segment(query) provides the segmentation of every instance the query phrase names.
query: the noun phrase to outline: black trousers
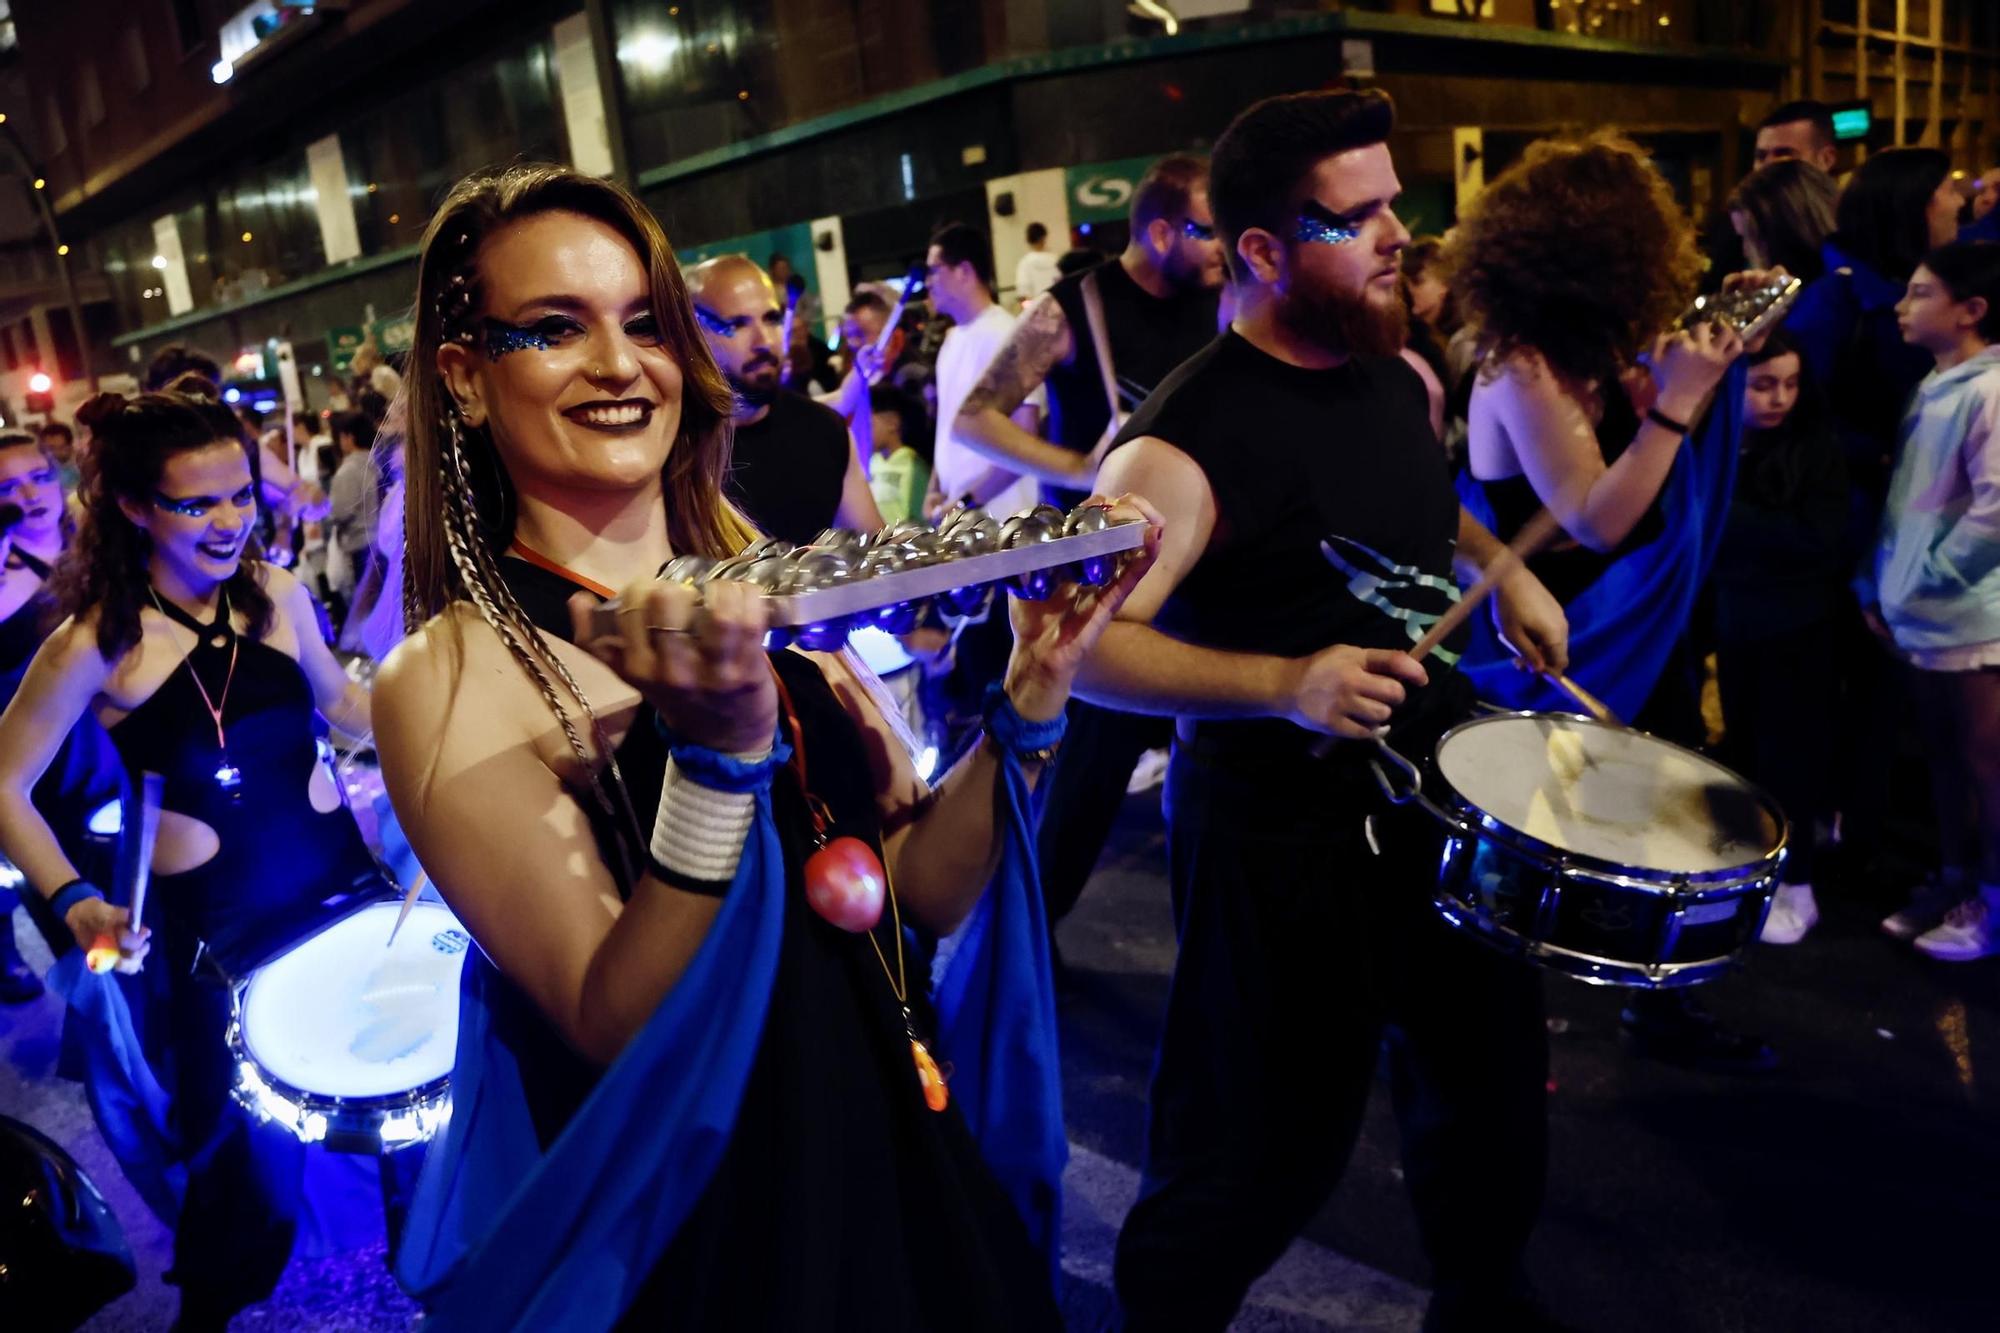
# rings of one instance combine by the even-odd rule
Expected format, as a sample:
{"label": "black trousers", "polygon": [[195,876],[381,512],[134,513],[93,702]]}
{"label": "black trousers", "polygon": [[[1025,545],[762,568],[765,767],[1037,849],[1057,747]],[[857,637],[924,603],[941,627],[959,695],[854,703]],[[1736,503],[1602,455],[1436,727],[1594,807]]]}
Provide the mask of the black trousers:
{"label": "black trousers", "polygon": [[1037,852],[1046,911],[1051,927],[1073,908],[1087,883],[1121,809],[1133,770],[1144,751],[1168,745],[1173,735],[1171,719],[1121,712],[1074,699],[1067,708],[1067,734],[1050,773],[1036,786]]}
{"label": "black trousers", "polygon": [[[1513,1328],[1525,1298],[1524,1249],[1541,1207],[1545,1171],[1547,1052],[1539,974],[1442,925],[1430,905],[1441,835],[1420,813],[1388,808],[1355,763],[1248,772],[1177,747],[1168,781],[1172,883],[1180,949],[1151,1091],[1151,1115],[1141,1194],[1119,1237],[1114,1275],[1125,1330],[1223,1330],[1253,1282],[1327,1201],[1351,1154],[1386,1037],[1405,1174],[1435,1278],[1430,1330]],[[1376,855],[1363,826],[1372,812]]]}
{"label": "black trousers", "polygon": [[1831,619],[1749,642],[1725,641],[1717,644],[1717,673],[1726,729],[1723,759],[1746,777],[1764,787],[1783,808],[1791,825],[1784,879],[1791,883],[1812,883],[1817,844],[1816,819],[1829,812],[1837,739],[1838,681],[1834,670],[1838,625]]}
{"label": "black trousers", "polygon": [[170,934],[148,964],[167,963],[176,973],[154,997],[164,1009],[164,1049],[149,1050],[149,1058],[168,1068],[163,1083],[170,1089],[172,1128],[185,1154],[187,1181],[182,1211],[175,1229],[173,1267],[167,1278],[181,1288],[183,1313],[191,1324],[221,1319],[272,1294],[291,1256],[300,1210],[306,1147],[283,1128],[259,1122],[232,1098],[235,1063],[226,1042],[231,990],[204,965],[195,965],[191,943]]}

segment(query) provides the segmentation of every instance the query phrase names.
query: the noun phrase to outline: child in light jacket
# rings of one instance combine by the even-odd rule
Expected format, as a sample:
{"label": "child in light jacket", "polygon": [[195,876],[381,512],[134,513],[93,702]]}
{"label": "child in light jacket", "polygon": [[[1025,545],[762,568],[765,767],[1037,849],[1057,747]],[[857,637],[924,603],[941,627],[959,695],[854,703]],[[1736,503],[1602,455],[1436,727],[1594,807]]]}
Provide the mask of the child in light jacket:
{"label": "child in light jacket", "polygon": [[1958,899],[1913,941],[1919,950],[1942,961],[1967,961],[2000,952],[2000,345],[2000,244],[1962,241],[1937,248],[1914,273],[1896,312],[1906,341],[1932,353],[1937,368],[1920,383],[1906,413],[1879,540],[1857,588],[1874,626],[1909,665],[1932,773],[1942,857],[1939,901],[1916,902],[1883,925],[1913,927],[1945,900]]}

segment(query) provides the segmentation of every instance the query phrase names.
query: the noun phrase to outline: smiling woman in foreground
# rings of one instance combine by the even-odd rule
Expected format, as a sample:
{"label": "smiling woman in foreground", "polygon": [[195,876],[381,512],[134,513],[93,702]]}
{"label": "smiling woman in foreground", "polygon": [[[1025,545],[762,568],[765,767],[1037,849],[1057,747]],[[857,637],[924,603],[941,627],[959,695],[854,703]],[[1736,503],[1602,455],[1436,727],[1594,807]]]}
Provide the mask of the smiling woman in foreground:
{"label": "smiling woman in foreground", "polygon": [[[443,203],[425,239],[408,394],[405,608],[413,631],[377,677],[378,742],[389,790],[418,856],[480,945],[466,966],[452,1124],[425,1168],[398,1269],[441,1327],[1058,1328],[1049,1267],[1062,1148],[1045,941],[1018,806],[1056,731],[1080,658],[1144,568],[1139,560],[1113,588],[1013,607],[1017,643],[983,743],[931,792],[861,677],[843,658],[764,650],[761,603],[747,585],[667,586],[653,576],[671,556],[731,554],[755,534],[721,496],[731,405],[658,222],[621,188],[553,166],[525,166],[461,182]],[[978,913],[931,1003],[926,942]],[[585,644],[588,609],[622,589],[619,636]]]}

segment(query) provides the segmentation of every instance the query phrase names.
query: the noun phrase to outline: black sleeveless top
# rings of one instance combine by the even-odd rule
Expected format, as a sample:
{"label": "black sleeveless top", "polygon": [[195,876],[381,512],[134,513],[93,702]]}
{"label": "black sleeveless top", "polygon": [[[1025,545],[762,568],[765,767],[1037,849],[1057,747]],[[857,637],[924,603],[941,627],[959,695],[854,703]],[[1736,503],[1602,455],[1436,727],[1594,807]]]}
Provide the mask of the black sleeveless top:
{"label": "black sleeveless top", "polygon": [[[1562,534],[1526,563],[1557,601],[1567,606],[1589,588],[1614,561],[1659,537],[1665,528],[1657,494],[1638,523],[1614,549],[1599,553]],[[1495,517],[1495,536],[1509,544],[1544,504],[1524,472],[1506,478],[1479,481]],[[1622,385],[1612,380],[1599,387],[1604,409],[1594,432],[1608,467],[1633,443],[1641,421]]]}
{"label": "black sleeveless top", "polygon": [[[1048,292],[1061,308],[1070,332],[1073,352],[1067,364],[1056,364],[1047,375],[1050,441],[1087,454],[1101,437],[1111,416],[1083,301],[1082,284],[1088,274],[1095,273],[1112,355],[1121,410],[1128,414],[1137,409],[1170,372],[1213,340],[1217,333],[1220,289],[1200,290],[1158,298],[1139,286],[1115,257],[1084,272],[1061,278]],[[1045,498],[1067,509],[1084,499],[1084,492],[1044,487]]]}
{"label": "black sleeveless top", "polygon": [[[312,807],[308,789],[327,733],[302,667],[287,653],[232,629],[225,597],[207,626],[162,597],[158,609],[200,636],[197,646],[145,701],[108,729],[136,791],[146,771],[162,775],[162,808],[201,821],[216,831],[220,846],[216,857],[185,873],[154,876],[155,890],[148,898],[147,922],[166,933],[171,959],[199,939],[228,976],[239,976],[387,887],[345,804],[323,814]],[[226,748],[219,743],[207,699],[219,706]]]}
{"label": "black sleeveless top", "polygon": [[[986,1166],[955,1104],[941,1115],[924,1106],[898,1004],[870,941],[825,922],[804,903],[801,866],[811,849],[810,820],[796,783],[781,771],[773,787],[773,804],[788,871],[783,936],[768,1016],[731,1140],[713,1180],[648,1279],[620,1327],[800,1330],[1060,1330],[1046,1265],[1029,1243],[1025,1227]],[[813,662],[783,650],[770,657],[799,714],[812,790],[830,808],[836,831],[879,846],[879,826],[861,734]],[[554,1139],[594,1084],[597,1071],[568,1048],[526,996],[502,977],[488,987],[496,1030],[517,1057],[543,1144]],[[652,713],[644,708],[615,752],[638,816],[649,829],[663,780],[666,752]],[[503,578],[542,632],[568,639],[566,600],[577,588],[559,575],[511,557],[501,560]],[[906,966],[919,1031],[935,1031],[924,996],[927,953],[909,941]],[[577,798],[606,846],[628,838],[586,793]],[[875,937],[892,966],[897,954],[887,911]]]}
{"label": "black sleeveless top", "polygon": [[[1337,644],[1408,651],[1458,598],[1452,570],[1460,509],[1445,454],[1430,427],[1427,394],[1416,372],[1400,358],[1353,358],[1338,367],[1312,370],[1279,360],[1229,331],[1171,374],[1125,427],[1121,439],[1152,435],[1184,451],[1202,470],[1216,505],[1216,525],[1207,547],[1154,619],[1161,631],[1190,642],[1229,651],[1300,658]],[[1193,728],[1210,750],[1266,770],[1273,760],[1305,759],[1315,738],[1287,720],[1263,718],[1202,721]],[[1431,686],[1414,690],[1397,723],[1434,713],[1455,720],[1463,704],[1463,678],[1433,670]],[[1352,746],[1334,750],[1336,764],[1365,753]]]}
{"label": "black sleeveless top", "polygon": [[53,572],[51,564],[17,546],[10,551],[6,564],[7,571],[21,571],[32,575],[44,585],[10,615],[0,622],[0,679],[8,679],[14,685],[46,637],[55,620],[55,610],[47,583]]}

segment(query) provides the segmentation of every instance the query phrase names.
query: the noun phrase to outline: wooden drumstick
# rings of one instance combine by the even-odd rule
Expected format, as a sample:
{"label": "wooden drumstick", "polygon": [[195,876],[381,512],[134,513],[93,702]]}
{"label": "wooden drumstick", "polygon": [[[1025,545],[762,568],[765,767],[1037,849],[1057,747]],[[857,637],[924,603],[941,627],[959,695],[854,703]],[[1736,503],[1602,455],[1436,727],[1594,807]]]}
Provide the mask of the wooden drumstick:
{"label": "wooden drumstick", "polygon": [[1594,720],[1609,726],[1624,729],[1627,725],[1608,706],[1565,674],[1560,672],[1545,670],[1538,673],[1560,688],[1579,704]]}
{"label": "wooden drumstick", "polygon": [[1516,535],[1514,540],[1488,564],[1478,581],[1468,589],[1455,604],[1440,616],[1410,651],[1411,658],[1420,661],[1455,631],[1493,591],[1499,582],[1524,566],[1526,559],[1535,554],[1560,531],[1557,519],[1544,507],[1530,518]]}
{"label": "wooden drumstick", "polygon": [[385,948],[393,944],[396,937],[410,913],[427,881],[427,874],[420,867],[411,885],[404,895],[398,917],[392,928],[390,937],[385,943]]}

